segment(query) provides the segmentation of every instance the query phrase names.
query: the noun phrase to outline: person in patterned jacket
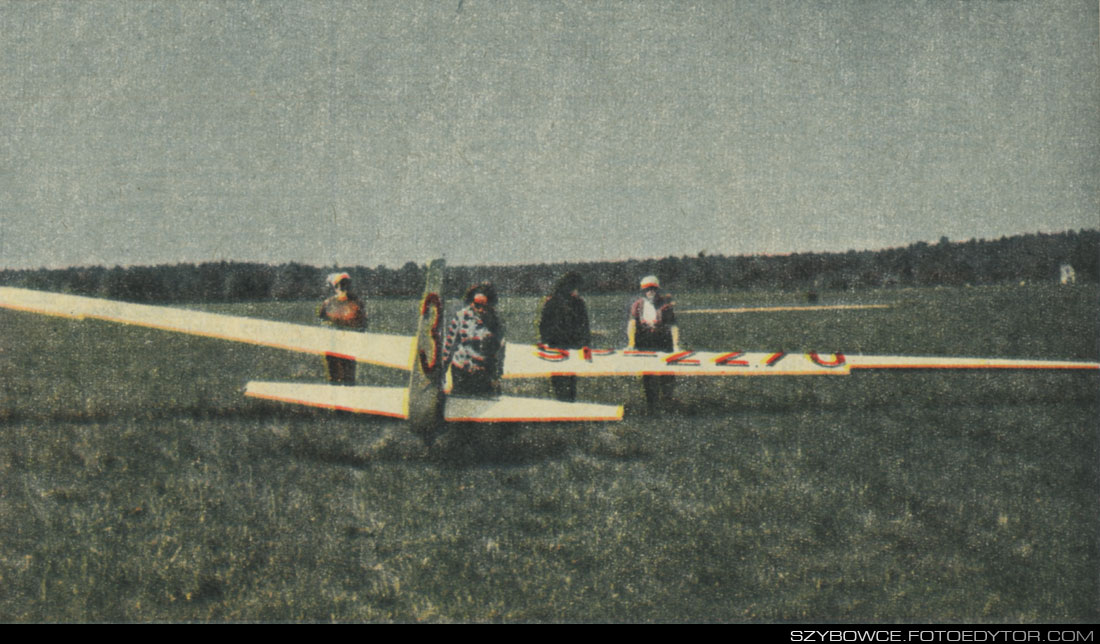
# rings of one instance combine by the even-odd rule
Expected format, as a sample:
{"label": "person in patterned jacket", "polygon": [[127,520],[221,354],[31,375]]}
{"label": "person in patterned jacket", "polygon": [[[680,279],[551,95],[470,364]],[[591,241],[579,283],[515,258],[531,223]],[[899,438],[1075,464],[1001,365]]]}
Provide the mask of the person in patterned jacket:
{"label": "person in patterned jacket", "polygon": [[499,395],[504,353],[504,328],[495,311],[497,296],[495,288],[489,281],[468,288],[464,299],[466,306],[455,314],[447,328],[443,352],[444,368],[450,367],[453,387],[451,392],[458,395],[487,396]]}
{"label": "person in patterned jacket", "polygon": [[[346,273],[336,273],[328,276],[327,281],[336,293],[324,301],[318,309],[318,316],[325,324],[338,328],[362,332],[366,330],[367,320],[363,303],[357,296],[350,292],[350,276]],[[356,380],[356,360],[325,354],[326,370],[330,384],[341,385],[354,385]]]}

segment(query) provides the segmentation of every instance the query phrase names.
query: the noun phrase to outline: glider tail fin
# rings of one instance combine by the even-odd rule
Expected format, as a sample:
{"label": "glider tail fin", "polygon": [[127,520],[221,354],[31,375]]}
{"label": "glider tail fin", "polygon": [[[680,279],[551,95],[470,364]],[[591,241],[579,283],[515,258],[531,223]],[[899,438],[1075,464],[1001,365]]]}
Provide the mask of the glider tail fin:
{"label": "glider tail fin", "polygon": [[442,388],[443,375],[442,344],[442,328],[445,323],[442,293],[445,263],[443,259],[435,259],[428,266],[425,288],[420,307],[420,315],[416,337],[410,360],[410,374],[407,401],[407,416],[411,429],[429,445],[434,441],[435,435],[444,418],[444,394]]}

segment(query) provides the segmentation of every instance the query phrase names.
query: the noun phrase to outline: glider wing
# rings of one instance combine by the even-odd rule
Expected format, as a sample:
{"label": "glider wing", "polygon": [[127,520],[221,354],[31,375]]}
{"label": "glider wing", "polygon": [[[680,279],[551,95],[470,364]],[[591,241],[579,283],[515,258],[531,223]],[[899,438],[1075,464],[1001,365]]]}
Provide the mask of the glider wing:
{"label": "glider wing", "polygon": [[478,398],[449,396],[446,400],[444,416],[446,421],[469,422],[563,422],[586,421],[622,421],[623,409],[622,405],[608,405],[591,403],[565,402],[555,400],[506,396],[495,398]]}
{"label": "glider wing", "polygon": [[408,369],[412,342],[411,337],[386,334],[354,332],[319,326],[310,326],[160,306],[148,305],[6,287],[0,287],[0,307],[49,315],[81,319],[90,318],[273,347],[299,352],[332,355],[395,368]]}
{"label": "glider wing", "polygon": [[[560,422],[583,421],[617,421],[623,418],[623,406],[586,403],[571,403],[545,399],[502,396],[495,398],[446,397],[444,419],[448,421],[475,422]],[[355,386],[338,386],[289,382],[266,382],[254,381],[248,383],[245,394],[250,397],[308,406],[404,419],[408,418],[408,389],[396,387]]]}
{"label": "glider wing", "polygon": [[849,375],[854,369],[1032,369],[1099,370],[1100,363],[1085,362],[1013,359],[844,355],[839,353],[740,352],[707,352],[683,351],[671,353],[647,351],[578,349],[568,350],[510,344],[506,355],[504,378],[537,378],[551,375],[602,376],[668,375],[721,376],[812,375]]}
{"label": "glider wing", "polygon": [[252,381],[246,385],[245,396],[288,403],[359,413],[378,415],[403,419],[407,418],[407,389],[398,387],[360,386],[337,386],[326,384],[312,384],[293,382],[274,382]]}
{"label": "glider wing", "polygon": [[1051,370],[1100,370],[1100,363],[1071,361],[958,357],[875,356],[853,355],[845,357],[851,369],[1011,369],[1024,370],[1028,369]]}

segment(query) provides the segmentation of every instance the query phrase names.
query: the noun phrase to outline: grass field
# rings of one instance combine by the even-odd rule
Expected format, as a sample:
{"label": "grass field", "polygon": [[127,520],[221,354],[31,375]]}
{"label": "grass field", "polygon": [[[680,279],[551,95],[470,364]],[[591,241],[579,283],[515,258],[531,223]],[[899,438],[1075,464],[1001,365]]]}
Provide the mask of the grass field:
{"label": "grass field", "polygon": [[[383,621],[1093,621],[1100,617],[1097,426],[1100,374],[1034,372],[913,372],[820,378],[680,378],[677,410],[646,417],[640,383],[630,378],[581,381],[580,399],[628,405],[622,423],[454,428],[428,450],[398,422],[283,406],[241,397],[247,379],[317,381],[323,376],[320,358],[92,321],[78,322],[0,310],[0,621]],[[888,309],[680,316],[686,347],[713,350],[839,350],[851,353],[1099,359],[1098,287],[1091,285],[1053,289],[1036,287],[877,291],[824,295],[821,304],[890,304]],[[678,298],[679,308],[802,304],[794,293],[690,294]],[[589,298],[594,325],[604,346],[622,346],[627,296]],[[415,301],[377,299],[368,303],[375,331],[412,332]],[[314,324],[312,302],[209,307],[234,313]],[[502,302],[510,340],[532,342],[537,299],[521,298]],[[401,384],[403,373],[360,367],[360,382]],[[547,395],[545,381],[508,381],[509,394]]]}

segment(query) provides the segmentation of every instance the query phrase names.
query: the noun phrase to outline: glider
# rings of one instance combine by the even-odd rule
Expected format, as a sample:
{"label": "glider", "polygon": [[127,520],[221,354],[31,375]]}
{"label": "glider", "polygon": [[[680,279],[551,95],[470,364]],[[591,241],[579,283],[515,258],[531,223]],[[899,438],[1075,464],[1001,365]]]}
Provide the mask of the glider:
{"label": "glider", "polygon": [[[429,264],[417,332],[414,337],[377,333],[366,333],[203,312],[6,287],[0,287],[0,307],[36,313],[80,319],[91,318],[280,348],[292,351],[335,356],[409,371],[408,387],[344,386],[290,382],[247,382],[245,395],[252,397],[408,420],[411,429],[429,442],[439,426],[446,421],[479,422],[611,421],[623,419],[623,406],[507,396],[484,398],[451,396],[445,391],[442,358],[442,328],[445,323],[442,292],[444,260],[434,260]],[[574,375],[582,377],[656,375],[735,376],[847,375],[859,369],[1027,369],[1100,370],[1100,363],[1042,360],[848,355],[840,353],[728,352],[679,351],[671,353],[610,349],[563,350],[544,346],[508,344],[503,369],[504,378],[542,378],[554,375]]]}

